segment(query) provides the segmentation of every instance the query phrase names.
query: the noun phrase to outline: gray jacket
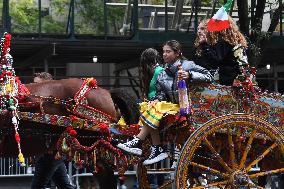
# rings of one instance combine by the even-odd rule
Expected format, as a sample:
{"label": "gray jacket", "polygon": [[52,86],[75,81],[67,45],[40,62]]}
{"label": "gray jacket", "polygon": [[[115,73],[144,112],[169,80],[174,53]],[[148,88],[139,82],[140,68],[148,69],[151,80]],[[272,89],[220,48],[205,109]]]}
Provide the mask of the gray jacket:
{"label": "gray jacket", "polygon": [[183,60],[179,60],[174,63],[175,64],[170,65],[163,71],[158,75],[157,80],[155,85],[156,89],[156,95],[153,100],[157,99],[160,101],[166,101],[174,103],[178,103],[177,77],[178,67],[181,64],[184,71],[188,71],[190,75],[190,79],[187,83],[209,83],[213,81],[213,77],[208,70],[200,66],[196,65],[193,61]]}

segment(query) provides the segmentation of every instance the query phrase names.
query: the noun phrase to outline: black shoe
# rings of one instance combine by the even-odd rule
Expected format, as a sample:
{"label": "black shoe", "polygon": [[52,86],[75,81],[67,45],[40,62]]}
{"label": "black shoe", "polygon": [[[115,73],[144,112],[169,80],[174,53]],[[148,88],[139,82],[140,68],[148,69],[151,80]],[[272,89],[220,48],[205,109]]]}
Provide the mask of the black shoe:
{"label": "black shoe", "polygon": [[165,151],[161,146],[151,146],[151,153],[149,157],[143,162],[144,165],[148,165],[156,163],[167,158],[168,156],[168,155]]}
{"label": "black shoe", "polygon": [[142,155],[142,143],[141,139],[138,138],[134,136],[135,137],[131,140],[125,143],[120,143],[116,146],[119,148],[127,152],[137,155]]}

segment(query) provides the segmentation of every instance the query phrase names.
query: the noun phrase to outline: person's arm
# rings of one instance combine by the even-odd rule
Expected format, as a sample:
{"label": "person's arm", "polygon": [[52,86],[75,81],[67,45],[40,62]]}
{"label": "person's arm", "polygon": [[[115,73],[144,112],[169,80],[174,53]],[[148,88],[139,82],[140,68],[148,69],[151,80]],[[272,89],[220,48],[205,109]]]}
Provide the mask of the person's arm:
{"label": "person's arm", "polygon": [[189,74],[189,81],[193,83],[199,83],[204,82],[208,83],[213,82],[213,77],[208,70],[192,62],[192,65],[189,71],[188,70]]}
{"label": "person's arm", "polygon": [[202,82],[209,83],[213,81],[213,77],[208,70],[198,65],[197,65],[192,61],[184,60],[183,64],[182,65],[182,69],[178,71],[178,77],[182,78],[190,82],[195,83],[200,83]]}
{"label": "person's arm", "polygon": [[225,58],[232,50],[232,46],[228,43],[224,41],[219,41],[216,45],[212,46],[206,43],[203,43],[201,47],[202,51],[202,55],[200,55],[205,57],[207,61],[210,61],[210,65],[214,68],[216,68],[220,66],[220,62],[222,62]]}
{"label": "person's arm", "polygon": [[[217,64],[215,60],[211,58],[213,51],[212,47],[210,46],[206,43],[203,43],[199,45],[199,48],[195,49],[195,54],[194,52],[193,60],[196,64],[201,66],[209,70],[214,70],[218,69],[218,68]],[[200,51],[200,55],[197,54],[197,51]]]}
{"label": "person's arm", "polygon": [[166,100],[166,95],[162,86],[159,81],[160,79],[160,74],[157,78],[156,83],[155,81],[155,86],[156,92],[155,96],[150,99],[150,101],[157,100],[162,101]]}

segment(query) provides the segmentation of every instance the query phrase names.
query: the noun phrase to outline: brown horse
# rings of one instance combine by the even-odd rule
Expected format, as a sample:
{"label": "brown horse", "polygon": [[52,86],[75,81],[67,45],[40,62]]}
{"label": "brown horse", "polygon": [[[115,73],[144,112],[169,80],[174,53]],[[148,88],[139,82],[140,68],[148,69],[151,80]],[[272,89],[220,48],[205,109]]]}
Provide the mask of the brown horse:
{"label": "brown horse", "polygon": [[[74,98],[82,86],[84,80],[76,78],[72,78],[68,79],[46,81],[41,83],[31,83],[25,85],[28,90],[30,94],[24,96],[25,98],[23,103],[20,103],[20,111],[35,112],[46,114],[67,116],[73,114],[73,112],[67,110],[68,106],[64,106],[63,100],[69,103],[75,103]],[[100,87],[96,87],[85,94],[86,99],[84,100],[88,102],[76,102],[86,104],[87,106],[96,110],[103,113],[108,118],[110,122],[114,123],[118,120],[121,115],[124,117],[127,124],[134,124],[138,122],[139,112],[138,104],[136,102],[135,98],[131,95],[125,90],[121,89],[115,89],[107,90]],[[0,128],[10,126],[9,117],[8,112],[1,112],[1,117]],[[34,103],[36,106],[25,106],[26,103]],[[55,98],[56,99],[61,101],[58,103],[54,102]],[[88,117],[94,120],[97,118],[95,117]]]}
{"label": "brown horse", "polygon": [[[111,123],[115,123],[118,119],[121,113],[127,124],[137,123],[139,115],[138,106],[133,98],[122,90],[114,90],[108,91],[97,86],[95,79],[86,80],[76,79],[68,79],[56,81],[47,81],[42,83],[36,84],[21,85],[15,76],[13,65],[13,57],[9,54],[10,48],[11,35],[5,32],[0,44],[0,88],[1,92],[0,101],[0,156],[9,154],[9,149],[19,149],[19,161],[24,164],[24,159],[22,156],[20,145],[20,138],[18,132],[18,126],[20,126],[19,132],[22,136],[21,143],[27,142],[26,146],[22,145],[24,155],[26,150],[32,147],[37,148],[38,152],[43,150],[44,146],[49,147],[52,136],[54,141],[59,138],[59,135],[64,128],[55,131],[55,126],[51,124],[60,125],[59,122],[45,122],[44,131],[49,130],[47,138],[45,133],[38,132],[40,129],[37,125],[44,125],[40,122],[36,123],[23,122],[18,125],[17,115],[20,114],[18,110],[28,112],[28,115],[35,113],[41,113],[39,120],[46,120],[46,116],[53,120],[58,117],[63,118],[69,117],[70,120],[72,115],[94,122],[90,127],[103,125],[105,127],[99,127],[106,129],[105,125]],[[101,177],[104,184],[100,188],[116,188],[113,170],[109,168],[107,173],[112,179],[108,181],[105,176]],[[68,127],[67,132],[72,131],[74,137],[76,131]],[[32,141],[27,141],[35,135],[38,135]],[[108,142],[108,148],[115,150]],[[77,159],[81,164],[80,153]],[[116,110],[115,103],[119,110],[119,115]],[[19,100],[19,109],[16,108]],[[39,142],[46,138],[44,143]],[[101,159],[106,159],[103,155]],[[94,163],[98,161],[95,158]],[[67,123],[69,127],[71,123]],[[103,152],[99,151],[102,154]]]}
{"label": "brown horse", "polygon": [[[137,109],[138,107],[134,99],[125,91],[116,89],[108,91],[108,90],[98,87],[95,89],[90,90],[86,96],[87,102],[90,107],[97,109],[102,112],[110,116],[113,122],[116,122],[120,116],[117,112],[114,101],[115,101],[119,107],[120,111],[125,114],[126,120],[128,124],[137,123],[137,116],[139,113]],[[72,99],[79,90],[83,83],[83,79],[74,78],[70,79],[56,80],[47,81],[40,83],[32,83],[26,85],[31,94],[28,98],[28,101],[34,102],[40,100],[39,96],[40,97],[48,97],[65,100]],[[70,115],[70,112],[66,110],[63,106],[55,104],[50,103],[43,101],[43,107],[44,113],[58,115]],[[138,114],[133,117],[129,115],[134,113]],[[132,109],[135,108],[136,112]],[[40,111],[37,108],[36,111]]]}
{"label": "brown horse", "polygon": [[[70,79],[54,80],[41,83],[33,83],[25,85],[30,94],[25,96],[23,105],[29,103],[34,103],[36,106],[27,107],[20,105],[20,111],[22,111],[46,114],[67,116],[72,115],[72,111],[67,110],[63,103],[55,103],[51,100],[58,99],[62,102],[65,100],[72,104],[74,98],[78,93],[84,84],[84,80],[75,78]],[[108,90],[99,87],[90,90],[86,95],[85,103],[90,107],[95,109],[109,116],[110,122],[115,123],[122,114],[127,124],[133,124],[138,122],[139,113],[138,106],[135,99],[124,90],[117,89]],[[31,155],[42,153],[45,148],[46,140],[44,136],[46,136],[46,130],[52,135],[58,133],[55,137],[51,137],[51,144],[54,145],[58,139],[60,134],[65,129],[49,125],[42,126],[42,124],[24,121],[21,121],[19,127],[22,140],[21,139],[23,153]],[[96,176],[99,181],[101,188],[116,188],[116,182],[112,168],[108,166],[103,161],[97,163],[103,166],[104,171],[96,175]],[[6,155],[9,154],[15,154],[17,149],[16,144],[13,137],[5,137],[5,135],[0,134],[6,138],[2,140],[2,144],[5,144],[1,151],[1,139],[0,142],[0,154]],[[3,130],[6,135],[7,136],[14,136],[14,132],[10,123],[10,117],[3,115],[1,117],[6,119],[1,119],[0,128],[1,134]],[[91,135],[94,133],[86,130],[84,134]],[[36,136],[33,136],[34,131],[41,133]],[[88,139],[84,139],[84,143],[88,145]],[[95,121],[96,117],[89,117]],[[10,132],[4,131],[4,130],[8,128]],[[120,110],[118,114],[117,108]],[[79,138],[80,136],[80,130],[79,132]]]}
{"label": "brown horse", "polygon": [[[68,116],[74,113],[68,109],[68,105],[64,105],[63,101],[69,102],[69,107],[73,102],[75,105],[74,97],[82,87],[84,80],[75,78],[70,79],[56,80],[47,81],[40,83],[33,83],[25,85],[28,90],[29,90],[30,94],[25,96],[24,102],[19,104],[20,111],[46,114],[64,116]],[[126,90],[118,89],[107,90],[99,87],[91,90],[85,94],[86,98],[84,102],[76,102],[79,103],[85,103],[89,107],[98,111],[97,116],[106,115],[105,117],[109,119],[109,123],[116,123],[120,116],[122,115],[128,125],[138,123],[139,111],[135,98],[130,95]],[[59,134],[66,128],[45,125],[43,128],[42,124],[24,121],[20,121],[20,133],[28,129],[31,131],[39,131],[41,129]],[[11,125],[11,119],[8,111],[4,114],[2,111],[0,122],[0,130],[6,129],[8,128],[13,134],[13,128]],[[30,145],[26,141],[22,140],[24,149],[27,144],[27,149],[23,151],[29,154],[41,152],[42,148],[30,148]],[[18,148],[8,148],[6,145],[5,149],[0,150],[0,154],[13,154],[12,151]],[[84,114],[79,115],[75,114],[77,117],[86,118]],[[86,116],[91,120],[96,120],[96,117]],[[60,99],[59,103],[54,102],[54,99]],[[25,106],[25,104],[35,104],[31,106]],[[82,131],[84,134],[90,131]],[[32,137],[32,133],[28,135]]]}

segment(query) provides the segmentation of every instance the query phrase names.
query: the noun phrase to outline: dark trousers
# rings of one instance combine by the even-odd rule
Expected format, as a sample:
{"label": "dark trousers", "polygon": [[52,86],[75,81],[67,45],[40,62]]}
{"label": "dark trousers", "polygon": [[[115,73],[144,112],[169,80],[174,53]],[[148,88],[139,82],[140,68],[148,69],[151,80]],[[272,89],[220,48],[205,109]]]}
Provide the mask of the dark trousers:
{"label": "dark trousers", "polygon": [[35,170],[34,177],[33,177],[31,189],[43,189],[47,187],[49,182],[52,180],[54,182],[58,189],[74,189],[75,187],[71,185],[71,184],[67,175],[67,172],[64,160],[56,160],[54,159],[54,155],[50,154],[44,154],[37,159],[35,166]]}

